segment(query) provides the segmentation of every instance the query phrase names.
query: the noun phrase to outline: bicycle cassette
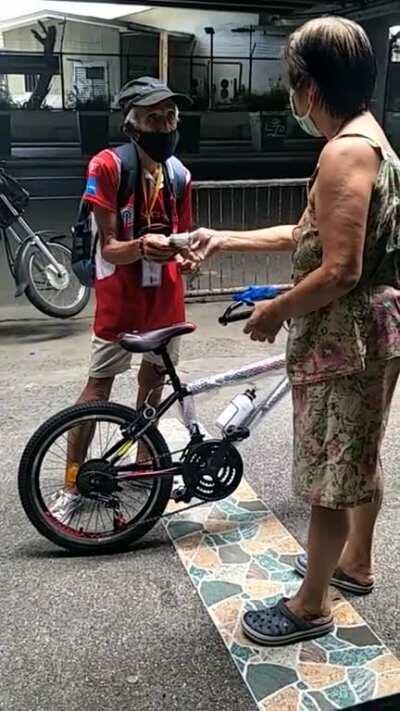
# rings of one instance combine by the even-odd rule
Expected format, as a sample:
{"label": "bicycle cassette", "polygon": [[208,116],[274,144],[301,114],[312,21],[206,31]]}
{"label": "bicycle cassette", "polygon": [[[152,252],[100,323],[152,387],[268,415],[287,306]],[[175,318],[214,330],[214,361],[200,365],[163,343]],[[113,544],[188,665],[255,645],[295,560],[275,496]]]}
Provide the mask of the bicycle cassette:
{"label": "bicycle cassette", "polygon": [[182,473],[184,483],[190,495],[204,501],[215,501],[223,499],[232,494],[238,486],[241,480],[243,472],[243,461],[238,451],[230,442],[223,440],[208,440],[197,445],[190,447],[183,462]]}

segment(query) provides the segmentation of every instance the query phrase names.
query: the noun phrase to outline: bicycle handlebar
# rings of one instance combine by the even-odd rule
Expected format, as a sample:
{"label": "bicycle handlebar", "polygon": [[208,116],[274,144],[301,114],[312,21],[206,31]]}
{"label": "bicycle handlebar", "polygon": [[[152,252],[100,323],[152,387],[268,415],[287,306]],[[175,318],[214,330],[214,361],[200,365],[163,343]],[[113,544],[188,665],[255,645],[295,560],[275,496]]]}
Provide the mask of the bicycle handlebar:
{"label": "bicycle handlebar", "polygon": [[[255,301],[271,299],[292,288],[291,284],[283,285],[268,285],[261,287],[250,287],[241,292],[234,294],[234,302],[228,306],[218,321],[221,325],[225,326],[232,323],[249,319],[252,315],[255,307]],[[260,293],[262,296],[260,300]]]}
{"label": "bicycle handlebar", "polygon": [[[221,325],[225,326],[231,323],[249,319],[253,312],[254,308],[247,309],[234,313],[234,309],[230,306],[218,320]],[[242,304],[235,304],[235,306],[242,306]]]}

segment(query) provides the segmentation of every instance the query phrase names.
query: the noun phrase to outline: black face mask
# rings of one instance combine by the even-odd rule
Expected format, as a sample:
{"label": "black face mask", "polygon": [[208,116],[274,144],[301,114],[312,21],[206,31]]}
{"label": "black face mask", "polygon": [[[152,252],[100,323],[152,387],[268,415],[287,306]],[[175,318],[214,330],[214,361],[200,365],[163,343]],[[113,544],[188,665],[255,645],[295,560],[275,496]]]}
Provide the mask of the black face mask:
{"label": "black face mask", "polygon": [[177,130],[175,130],[168,133],[158,132],[146,132],[140,133],[136,140],[137,145],[153,160],[158,163],[163,163],[169,159],[174,153],[179,140],[179,134]]}

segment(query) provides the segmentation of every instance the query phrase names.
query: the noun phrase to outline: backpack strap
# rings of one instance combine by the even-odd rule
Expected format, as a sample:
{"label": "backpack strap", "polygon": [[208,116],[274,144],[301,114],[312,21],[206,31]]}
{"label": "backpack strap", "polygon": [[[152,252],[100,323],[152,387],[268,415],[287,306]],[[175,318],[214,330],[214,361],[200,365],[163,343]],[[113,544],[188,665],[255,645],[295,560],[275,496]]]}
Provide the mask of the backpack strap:
{"label": "backpack strap", "polygon": [[136,146],[134,142],[130,142],[121,145],[114,149],[114,151],[120,159],[121,163],[121,173],[117,201],[118,207],[121,207],[126,204],[130,196],[135,192],[140,174],[140,162]]}
{"label": "backpack strap", "polygon": [[[118,205],[122,206],[135,191],[140,172],[140,162],[136,146],[134,142],[129,142],[115,148],[114,151],[121,160],[121,178],[118,193]],[[187,180],[187,175],[186,170],[179,159],[174,156],[165,163],[170,183],[173,187],[175,199],[179,200],[183,198],[185,192]]]}
{"label": "backpack strap", "polygon": [[166,163],[166,168],[168,175],[170,183],[173,187],[174,195],[177,201],[181,200],[184,195],[187,183],[187,172],[180,160],[173,155]]}

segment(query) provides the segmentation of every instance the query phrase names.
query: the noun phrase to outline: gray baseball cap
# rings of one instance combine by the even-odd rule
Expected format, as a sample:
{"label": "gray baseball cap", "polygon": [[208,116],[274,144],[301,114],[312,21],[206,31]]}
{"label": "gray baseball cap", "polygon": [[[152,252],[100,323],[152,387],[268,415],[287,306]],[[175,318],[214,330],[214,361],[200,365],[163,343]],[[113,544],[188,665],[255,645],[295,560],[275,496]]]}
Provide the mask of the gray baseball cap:
{"label": "gray baseball cap", "polygon": [[180,109],[189,108],[192,104],[192,100],[186,95],[174,92],[162,81],[153,77],[140,77],[140,78],[132,80],[123,86],[118,96],[118,103],[121,108],[126,111],[134,106],[151,106],[168,99],[172,99]]}

